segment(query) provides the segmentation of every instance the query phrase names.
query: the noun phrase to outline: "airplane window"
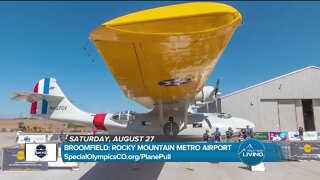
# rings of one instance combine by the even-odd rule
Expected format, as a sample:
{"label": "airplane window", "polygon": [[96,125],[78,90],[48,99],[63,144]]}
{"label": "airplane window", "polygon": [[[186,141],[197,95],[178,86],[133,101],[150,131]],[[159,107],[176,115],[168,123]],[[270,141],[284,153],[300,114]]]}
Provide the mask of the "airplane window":
{"label": "airplane window", "polygon": [[233,117],[229,114],[226,114],[225,117],[229,119],[229,118]]}
{"label": "airplane window", "polygon": [[127,124],[129,120],[130,121],[135,120],[135,117],[136,113],[132,111],[124,110],[116,113],[114,113],[114,115],[112,116],[112,120],[113,120],[118,123],[125,124]]}
{"label": "airplane window", "polygon": [[226,113],[222,113],[218,115],[218,118],[230,119],[232,117],[231,114]]}
{"label": "airplane window", "polygon": [[129,121],[134,120],[134,117],[130,112],[129,117],[128,119]]}
{"label": "airplane window", "polygon": [[141,125],[145,126],[148,125],[152,125],[152,122],[143,121],[142,120]]}
{"label": "airplane window", "polygon": [[202,128],[202,123],[198,123],[197,122],[193,123],[193,128]]}
{"label": "airplane window", "polygon": [[122,114],[121,113],[120,118],[119,120],[123,121],[127,121],[128,120],[127,117],[128,119],[127,114]]}
{"label": "airplane window", "polygon": [[119,120],[119,115],[116,115],[112,116],[112,119],[117,120]]}
{"label": "airplane window", "polygon": [[137,114],[133,111],[127,111],[128,118],[128,122],[129,121],[135,120],[135,115]]}
{"label": "airplane window", "polygon": [[129,114],[127,113],[130,111],[121,111],[116,113],[114,113],[116,114],[112,116],[112,120],[113,120],[118,123],[123,124],[127,124],[128,122],[129,117],[128,119]]}

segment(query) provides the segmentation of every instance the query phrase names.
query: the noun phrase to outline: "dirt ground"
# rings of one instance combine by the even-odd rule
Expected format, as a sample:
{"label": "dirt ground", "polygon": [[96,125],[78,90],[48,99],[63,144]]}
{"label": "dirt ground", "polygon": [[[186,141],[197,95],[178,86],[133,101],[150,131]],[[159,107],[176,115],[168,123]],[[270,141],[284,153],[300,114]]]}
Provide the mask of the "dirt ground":
{"label": "dirt ground", "polygon": [[65,132],[91,132],[93,128],[84,126],[85,127],[68,128],[68,123],[60,122],[52,120],[44,119],[1,119],[0,122],[0,131],[5,131],[10,132],[19,130],[18,129],[18,123],[23,121],[25,126],[34,127],[34,126],[41,127],[45,126],[49,128],[51,132],[59,132],[62,130]]}

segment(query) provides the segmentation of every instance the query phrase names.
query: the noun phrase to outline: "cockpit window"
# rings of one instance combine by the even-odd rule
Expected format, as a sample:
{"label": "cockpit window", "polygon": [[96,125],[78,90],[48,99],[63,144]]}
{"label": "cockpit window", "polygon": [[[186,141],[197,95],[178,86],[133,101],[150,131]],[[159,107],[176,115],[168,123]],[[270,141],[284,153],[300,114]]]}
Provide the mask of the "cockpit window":
{"label": "cockpit window", "polygon": [[114,113],[114,115],[112,116],[112,120],[113,120],[118,123],[123,124],[127,124],[129,120],[130,121],[135,119],[135,112],[131,111],[124,110],[116,113]]}
{"label": "cockpit window", "polygon": [[119,120],[119,115],[118,114],[113,116],[112,115],[112,119],[117,120]]}
{"label": "cockpit window", "polygon": [[231,114],[227,113],[220,113],[219,115],[218,113],[218,118],[221,118],[228,119],[232,118]]}

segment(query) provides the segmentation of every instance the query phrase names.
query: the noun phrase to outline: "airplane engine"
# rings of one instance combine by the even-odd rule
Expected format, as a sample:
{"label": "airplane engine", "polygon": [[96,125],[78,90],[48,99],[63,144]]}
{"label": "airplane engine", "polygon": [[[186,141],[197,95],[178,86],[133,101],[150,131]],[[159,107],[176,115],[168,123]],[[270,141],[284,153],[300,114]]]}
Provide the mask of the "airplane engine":
{"label": "airplane engine", "polygon": [[211,103],[215,101],[215,88],[212,86],[204,86],[202,90],[202,91],[199,92],[195,97],[194,101],[196,102],[207,103],[205,104],[210,103]]}

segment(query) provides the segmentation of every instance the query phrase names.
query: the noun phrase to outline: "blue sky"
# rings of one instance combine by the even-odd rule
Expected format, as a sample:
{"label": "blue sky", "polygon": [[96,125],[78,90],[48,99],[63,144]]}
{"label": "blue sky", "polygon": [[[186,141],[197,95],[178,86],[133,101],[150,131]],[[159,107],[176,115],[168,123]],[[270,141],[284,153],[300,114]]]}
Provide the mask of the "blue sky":
{"label": "blue sky", "polygon": [[[139,112],[146,112],[144,108],[125,97],[99,55],[95,55],[94,45],[89,44],[85,52],[83,48],[87,42],[89,33],[103,23],[116,17],[140,10],[183,2],[150,2],[0,2],[0,118],[8,118],[18,117],[21,111],[24,117],[28,115],[30,105],[26,103],[21,103],[10,100],[10,93],[17,91],[32,91],[36,82],[44,77],[52,77],[56,78],[60,87],[68,97],[72,99],[79,108],[89,112],[113,112],[123,109],[132,109]],[[221,82],[221,93],[226,94],[287,73],[312,65],[320,66],[320,15],[319,11],[320,2],[223,2],[234,7],[240,11],[243,17],[244,23],[235,33],[209,80],[207,85],[214,85],[218,77]],[[92,63],[92,56],[97,57]]]}

